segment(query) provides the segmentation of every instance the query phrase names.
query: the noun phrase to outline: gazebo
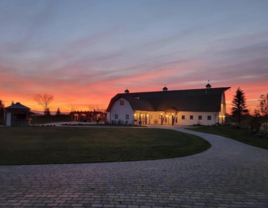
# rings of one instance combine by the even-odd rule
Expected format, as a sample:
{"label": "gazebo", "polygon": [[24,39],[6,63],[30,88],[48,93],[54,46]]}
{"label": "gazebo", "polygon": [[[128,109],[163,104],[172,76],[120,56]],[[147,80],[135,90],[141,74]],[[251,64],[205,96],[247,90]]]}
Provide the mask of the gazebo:
{"label": "gazebo", "polygon": [[30,115],[35,114],[31,112],[30,113],[30,108],[26,107],[18,102],[17,103],[5,108],[4,117],[4,124],[7,126],[26,126],[30,124]]}

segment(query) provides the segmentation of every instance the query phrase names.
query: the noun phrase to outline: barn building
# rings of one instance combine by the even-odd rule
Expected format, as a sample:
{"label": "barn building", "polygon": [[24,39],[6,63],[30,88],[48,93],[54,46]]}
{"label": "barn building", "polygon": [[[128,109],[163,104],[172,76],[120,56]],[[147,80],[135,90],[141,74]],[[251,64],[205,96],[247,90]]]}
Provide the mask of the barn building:
{"label": "barn building", "polygon": [[205,89],[176,90],[168,91],[168,87],[164,87],[162,91],[146,92],[140,92],[130,93],[128,89],[123,93],[118,94],[112,98],[107,109],[107,121],[111,123],[132,124],[137,124],[176,125],[192,125],[194,124],[211,125],[224,122],[226,110],[225,97],[225,91],[231,87],[211,88],[211,84],[207,84]]}

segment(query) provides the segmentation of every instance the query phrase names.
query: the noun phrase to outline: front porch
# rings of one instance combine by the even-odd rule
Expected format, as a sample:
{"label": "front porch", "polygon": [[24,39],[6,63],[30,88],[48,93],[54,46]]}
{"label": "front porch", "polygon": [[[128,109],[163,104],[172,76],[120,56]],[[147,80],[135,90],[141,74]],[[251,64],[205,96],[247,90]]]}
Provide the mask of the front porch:
{"label": "front porch", "polygon": [[134,114],[134,125],[140,125],[138,124],[145,125],[174,125],[177,123],[178,123],[177,117],[177,113],[179,113],[174,109],[172,108],[165,111],[135,111]]}

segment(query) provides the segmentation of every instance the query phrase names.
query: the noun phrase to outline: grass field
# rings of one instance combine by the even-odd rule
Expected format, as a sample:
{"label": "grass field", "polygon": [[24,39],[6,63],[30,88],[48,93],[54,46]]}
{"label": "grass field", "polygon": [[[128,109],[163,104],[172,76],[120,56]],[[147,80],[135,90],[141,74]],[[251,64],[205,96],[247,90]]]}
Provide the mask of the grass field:
{"label": "grass field", "polygon": [[50,116],[32,116],[31,124],[43,124],[47,123],[64,122],[70,122],[71,120],[71,119],[70,115],[61,115],[59,116],[54,115]]}
{"label": "grass field", "polygon": [[68,123],[70,124],[60,124],[63,126],[101,126],[106,127],[104,126],[109,127],[127,127],[125,128],[132,127],[148,127],[146,126],[132,125],[128,125],[112,124],[89,124],[85,123],[81,124],[82,123],[76,124],[72,124]]}
{"label": "grass field", "polygon": [[200,126],[202,127],[192,128],[187,128],[190,130],[206,133],[214,134],[219,135],[236,140],[250,145],[255,146],[266,149],[268,149],[268,139],[266,138],[259,138],[251,134],[248,130],[242,129],[237,129],[236,127],[224,126],[213,127],[207,126]]}
{"label": "grass field", "polygon": [[111,161],[122,161],[145,160],[180,157],[195,154],[207,150],[211,145],[206,141],[196,136],[179,132],[173,130],[138,128],[103,128],[47,127],[6,127],[0,129],[1,138],[0,139],[0,164],[43,164],[76,163],[104,162]]}
{"label": "grass field", "polygon": [[0,125],[4,125],[4,117],[0,116]]}

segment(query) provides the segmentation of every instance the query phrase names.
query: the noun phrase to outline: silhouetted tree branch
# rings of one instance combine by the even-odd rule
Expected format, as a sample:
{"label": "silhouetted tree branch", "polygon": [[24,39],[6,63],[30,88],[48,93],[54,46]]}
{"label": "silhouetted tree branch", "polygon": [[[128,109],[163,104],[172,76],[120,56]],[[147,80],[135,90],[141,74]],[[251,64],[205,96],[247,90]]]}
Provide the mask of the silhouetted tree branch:
{"label": "silhouetted tree branch", "polygon": [[44,94],[36,94],[34,97],[34,101],[35,101],[40,105],[43,107],[44,111],[45,112],[49,112],[49,111],[48,107],[50,103],[54,100],[54,96],[50,94],[46,94],[46,93]]}

